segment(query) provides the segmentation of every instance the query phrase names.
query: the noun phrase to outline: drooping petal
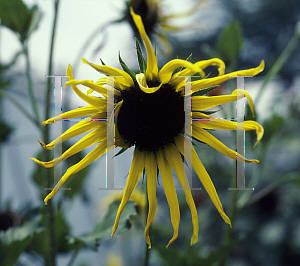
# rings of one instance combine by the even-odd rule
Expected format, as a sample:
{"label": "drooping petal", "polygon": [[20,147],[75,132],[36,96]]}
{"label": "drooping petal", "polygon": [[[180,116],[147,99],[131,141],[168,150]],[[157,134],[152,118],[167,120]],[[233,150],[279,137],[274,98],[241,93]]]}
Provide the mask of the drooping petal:
{"label": "drooping petal", "polygon": [[116,91],[113,90],[115,89],[108,87],[104,87],[100,85],[96,84],[91,80],[71,80],[67,82],[66,82],[65,86],[70,85],[83,85],[88,87],[94,91],[95,91],[101,94],[105,97],[107,97],[107,91],[114,91],[114,93],[120,95],[120,92]]}
{"label": "drooping petal", "polygon": [[145,237],[148,244],[148,248],[150,249],[151,248],[151,244],[149,234],[149,230],[155,216],[157,204],[156,193],[156,185],[157,169],[157,165],[155,156],[153,152],[148,152],[146,153],[145,154],[145,168],[147,175],[147,188],[148,198],[149,208],[146,227],[145,228]]}
{"label": "drooping petal", "polygon": [[172,243],[175,241],[178,236],[178,231],[180,219],[180,212],[178,200],[173,180],[172,173],[172,169],[170,165],[165,157],[165,155],[162,149],[161,149],[156,153],[158,167],[161,174],[164,189],[167,200],[170,210],[170,212],[171,220],[174,232],[172,239],[171,239],[166,247],[167,247]]}
{"label": "drooping petal", "polygon": [[193,107],[192,105],[193,110],[203,110],[220,105],[226,103],[236,101],[246,96],[247,97],[252,114],[254,114],[254,106],[253,101],[251,97],[248,93],[247,91],[238,89],[233,91],[231,95],[213,96],[194,96],[192,97],[192,101]]}
{"label": "drooping petal", "polygon": [[101,114],[101,116],[99,115],[91,117],[89,117],[77,123],[70,128],[66,131],[60,136],[56,139],[47,145],[40,141],[39,141],[41,145],[44,149],[51,150],[57,145],[57,144],[69,139],[92,130],[98,127],[106,127],[106,121],[98,121],[99,117],[102,117],[106,116],[105,114]]}
{"label": "drooping petal", "polygon": [[153,49],[150,41],[146,33],[142,20],[140,16],[134,13],[134,12],[131,6],[130,11],[131,15],[144,43],[146,48],[147,54],[147,63],[146,76],[147,80],[155,80],[158,76],[158,71],[157,60]]}
{"label": "drooping petal", "polygon": [[126,87],[130,87],[134,85],[134,81],[132,79],[129,74],[122,70],[104,65],[102,66],[97,65],[89,62],[86,60],[82,58],[83,63],[85,63],[91,66],[98,71],[111,76],[120,76],[124,77],[122,79],[118,78],[118,82],[124,86]]}
{"label": "drooping petal", "polygon": [[[219,71],[219,75],[223,75],[225,71],[225,65],[223,61],[217,58],[211,58],[213,59],[199,61],[194,64],[194,65],[202,70],[202,71],[200,74],[201,77],[205,77],[205,74],[203,70],[204,69],[209,66],[212,65],[214,65],[219,66],[218,71]],[[177,86],[181,83],[181,86],[185,85],[183,84],[182,83],[182,79],[178,79],[178,77],[183,76],[191,76],[198,72],[196,72],[191,69],[187,68],[179,72],[172,76],[170,83],[172,83],[172,85]]]}
{"label": "drooping petal", "polygon": [[210,87],[216,85],[218,85],[226,81],[237,77],[238,76],[254,76],[258,74],[264,70],[264,61],[261,61],[260,65],[258,67],[246,70],[243,70],[234,72],[224,75],[218,76],[213,78],[209,78],[196,81],[195,80],[192,84],[193,92],[198,90],[201,89]]}
{"label": "drooping petal", "polygon": [[131,166],[126,184],[125,190],[120,204],[118,210],[111,236],[113,237],[113,236],[117,229],[120,217],[130,197],[138,182],[143,170],[145,165],[144,152],[139,151],[136,147],[133,156],[133,158]]}
{"label": "drooping petal", "polygon": [[239,161],[248,163],[252,162],[256,163],[260,163],[258,160],[254,159],[250,160],[245,158],[240,154],[230,149],[225,145],[209,133],[200,127],[196,124],[194,124],[193,127],[193,137],[207,144],[225,155],[234,160],[238,160]]}
{"label": "drooping petal", "polygon": [[51,124],[52,123],[66,119],[70,119],[80,117],[92,115],[94,115],[97,113],[101,112],[102,110],[106,110],[106,99],[104,99],[103,102],[103,108],[99,109],[99,108],[92,105],[90,105],[83,107],[78,108],[64,113],[60,115],[49,119],[43,122],[43,125]]}
{"label": "drooping petal", "polygon": [[[103,108],[103,99],[95,97],[89,96],[84,93],[77,88],[77,86],[71,83],[72,84],[70,84],[75,93],[83,100],[89,104],[93,105],[94,106],[99,108]],[[72,81],[73,79],[72,69],[71,65],[69,65],[67,70],[67,74],[69,81]]]}
{"label": "drooping petal", "polygon": [[159,73],[159,78],[162,83],[168,83],[170,80],[172,76],[172,71],[180,67],[184,67],[188,69],[192,72],[194,73],[198,73],[203,74],[203,73],[202,69],[191,63],[185,60],[178,59],[174,59],[165,64]]}
{"label": "drooping petal", "polygon": [[[84,168],[104,154],[107,150],[107,144],[106,140],[104,140],[96,146],[94,150],[93,150],[88,154],[79,162],[73,166],[69,167],[65,174],[63,176],[55,186],[53,190],[48,194],[44,200],[46,206],[49,199],[50,200],[58,191],[64,184],[67,181],[70,176],[78,172]],[[112,148],[114,147],[109,147]]]}
{"label": "drooping petal", "polygon": [[186,155],[187,155],[186,159],[190,162],[197,175],[211,199],[214,204],[225,222],[231,226],[231,222],[230,220],[225,213],[222,206],[215,188],[209,176],[201,162],[198,157],[190,141],[187,139],[184,140],[184,136],[181,134],[175,138],[175,143],[178,149],[183,156],[184,154],[184,145],[187,145],[187,149],[192,149],[192,154],[191,156],[188,152]]}
{"label": "drooping petal", "polygon": [[151,87],[149,88],[147,84],[146,77],[144,73],[141,73],[136,75],[136,79],[138,83],[141,90],[146,93],[153,93],[157,91],[162,85],[162,83],[160,83],[160,85],[156,87]]}
{"label": "drooping petal", "polygon": [[167,159],[169,163],[173,168],[184,191],[186,197],[186,201],[191,211],[192,216],[193,230],[193,235],[191,239],[191,245],[194,245],[198,240],[199,227],[198,220],[197,210],[192,196],[189,183],[186,175],[184,169],[182,161],[180,154],[178,150],[173,143],[165,146],[164,152]]}
{"label": "drooping petal", "polygon": [[[180,72],[179,72],[172,76],[170,82],[176,91],[181,91],[184,89],[185,83],[186,81],[181,77],[186,76],[190,76],[195,74],[197,72],[192,71],[189,69],[185,69]],[[214,59],[200,61],[193,64],[201,69],[204,69],[210,65],[214,65],[219,66],[218,71],[219,71],[219,75],[223,75],[225,71],[225,65],[223,61],[217,58],[212,58]],[[204,78],[205,77],[205,73],[203,70],[200,74],[200,77]],[[197,81],[193,81],[193,83],[191,84],[193,84]],[[196,90],[194,87],[194,91]]]}
{"label": "drooping petal", "polygon": [[257,136],[257,141],[253,148],[256,147],[263,136],[264,130],[262,126],[258,123],[254,121],[246,121],[239,123],[231,121],[219,119],[211,118],[211,116],[209,121],[207,121],[201,120],[192,122],[196,125],[202,128],[209,129],[213,129],[234,130],[246,130],[244,131],[256,130]]}
{"label": "drooping petal", "polygon": [[68,158],[73,155],[94,144],[100,141],[104,140],[104,139],[106,135],[106,128],[99,128],[88,134],[79,141],[77,142],[67,150],[59,157],[52,160],[48,162],[43,162],[38,160],[34,158],[30,158],[33,160],[38,164],[46,168],[49,168],[54,166]]}

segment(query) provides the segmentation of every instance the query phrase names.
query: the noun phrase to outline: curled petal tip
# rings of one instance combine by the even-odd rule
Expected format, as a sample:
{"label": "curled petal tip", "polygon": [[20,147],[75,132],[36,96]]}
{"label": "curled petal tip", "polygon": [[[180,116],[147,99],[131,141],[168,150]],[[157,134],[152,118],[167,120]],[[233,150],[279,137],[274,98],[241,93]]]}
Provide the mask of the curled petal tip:
{"label": "curled petal tip", "polygon": [[47,146],[42,142],[38,140],[38,141],[43,148],[46,149],[47,149]]}
{"label": "curled petal tip", "polygon": [[87,59],[82,58],[81,57],[82,62],[88,64],[90,63],[86,60]]}
{"label": "curled petal tip", "polygon": [[264,60],[262,60],[259,66],[258,67],[258,68],[260,71],[261,72],[264,70],[265,64]]}

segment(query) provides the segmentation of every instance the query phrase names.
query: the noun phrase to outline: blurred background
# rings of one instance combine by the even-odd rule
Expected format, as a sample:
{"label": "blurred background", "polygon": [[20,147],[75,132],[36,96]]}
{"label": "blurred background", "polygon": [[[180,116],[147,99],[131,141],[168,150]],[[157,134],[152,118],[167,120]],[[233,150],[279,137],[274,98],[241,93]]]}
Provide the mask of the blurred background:
{"label": "blurred background", "polygon": [[[0,0],[0,230],[0,265],[213,265],[279,265],[299,265],[300,257],[300,140],[299,135],[300,119],[300,4],[298,0],[238,0],[175,1],[167,0],[148,1],[102,0],[45,0]],[[119,196],[111,191],[97,190],[106,186],[106,156],[102,157],[88,167],[70,178],[65,187],[72,190],[62,190],[53,198],[49,208],[44,207],[45,187],[53,182],[54,173],[39,168],[30,158],[53,158],[53,152],[44,155],[38,140],[54,140],[53,125],[48,126],[48,133],[40,123],[54,115],[53,79],[46,75],[65,75],[68,64],[72,65],[75,79],[97,80],[103,76],[80,61],[81,57],[100,65],[100,58],[109,66],[120,68],[118,56],[120,51],[122,58],[132,70],[138,70],[134,36],[136,31],[128,14],[129,3],[148,16],[143,19],[147,32],[156,48],[159,66],[174,58],[186,59],[192,52],[191,62],[217,57],[226,63],[226,73],[258,66],[261,60],[265,60],[265,70],[256,77],[246,79],[246,89],[253,98],[257,114],[253,118],[246,105],[246,119],[255,120],[265,127],[265,134],[260,144],[253,150],[256,136],[253,132],[246,132],[246,157],[260,159],[261,165],[245,165],[246,186],[255,191],[231,191],[227,189],[235,186],[236,163],[206,145],[202,144],[195,148],[214,183],[225,210],[233,223],[232,230],[225,224],[195,175],[192,185],[203,189],[193,193],[198,212],[200,230],[198,243],[191,247],[189,243],[192,232],[191,216],[182,191],[177,191],[180,202],[181,220],[178,239],[167,249],[165,247],[173,233],[167,204],[162,185],[157,185],[158,211],[151,230],[152,249],[147,251],[144,233],[146,208],[145,197],[145,184],[140,183],[136,195],[126,208],[118,235],[110,237],[112,223],[118,206]],[[130,149],[116,158],[115,186],[124,188],[134,149]],[[63,112],[85,105],[68,86],[63,91]],[[233,150],[236,142],[236,132],[216,131],[212,133]],[[213,91],[211,95],[230,94],[236,87],[236,80],[224,84]],[[223,107],[215,116],[225,118],[234,117],[235,103]],[[68,159],[64,166],[63,171],[84,157],[92,148]],[[76,137],[64,145],[64,149],[77,142]],[[64,131],[76,122],[63,122]],[[207,70],[215,75],[217,70],[212,67]],[[55,235],[55,243],[51,242],[51,233]]]}

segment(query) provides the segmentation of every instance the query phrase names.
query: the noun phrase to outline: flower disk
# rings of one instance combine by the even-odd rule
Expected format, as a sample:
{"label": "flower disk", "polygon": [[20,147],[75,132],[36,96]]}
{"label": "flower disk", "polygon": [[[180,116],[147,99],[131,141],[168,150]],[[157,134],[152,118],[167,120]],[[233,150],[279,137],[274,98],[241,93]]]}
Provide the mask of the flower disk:
{"label": "flower disk", "polygon": [[119,134],[124,138],[124,140],[132,145],[136,145],[137,148],[142,151],[156,151],[165,144],[174,142],[174,138],[179,134],[184,127],[184,97],[173,89],[170,84],[163,84],[159,90],[153,93],[146,93],[140,90],[138,86],[133,87],[128,90],[122,91],[122,95],[123,103],[118,116],[118,122],[117,120]]}

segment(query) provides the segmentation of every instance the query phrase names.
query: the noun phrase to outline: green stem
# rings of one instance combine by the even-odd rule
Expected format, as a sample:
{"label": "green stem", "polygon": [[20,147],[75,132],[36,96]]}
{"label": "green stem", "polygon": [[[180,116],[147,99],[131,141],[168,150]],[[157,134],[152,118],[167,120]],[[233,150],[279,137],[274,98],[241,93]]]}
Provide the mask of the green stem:
{"label": "green stem", "polygon": [[[222,244],[223,248],[227,251],[225,255],[220,259],[220,266],[224,266],[226,265],[226,261],[229,255],[231,248],[229,248],[231,239],[232,237],[232,228],[230,228],[226,223],[226,228],[224,233],[223,236]],[[234,226],[235,220],[237,216],[238,209],[237,206],[237,202],[239,190],[233,190],[231,193],[231,198],[230,207],[228,213],[230,215],[228,215],[231,221],[232,227]],[[232,179],[232,182],[231,187],[234,187],[235,185],[235,179]]]}
{"label": "green stem", "polygon": [[41,129],[41,127],[39,121],[28,112],[23,106],[7,93],[3,90],[0,90],[0,95],[5,98],[13,104],[16,108],[20,110],[20,112],[24,115],[34,124]]}
{"label": "green stem", "polygon": [[[46,207],[45,205],[47,216],[46,214],[47,220],[47,225],[48,229],[47,231],[48,235],[47,235],[49,243],[49,247],[47,256],[46,261],[46,266],[56,266],[56,252],[57,252],[56,248],[55,227],[54,208],[51,199]],[[53,56],[54,44],[58,13],[59,1],[60,0],[56,0],[54,6],[55,9],[54,16],[51,41],[49,59],[48,75],[51,76],[52,74],[52,69],[53,61],[52,63]],[[52,79],[48,78],[47,83],[47,87],[45,105],[45,121],[49,118],[50,114],[51,94],[51,80]],[[51,188],[53,184],[51,180],[54,176],[51,176],[51,171],[45,169],[45,188]],[[45,143],[49,143],[49,129],[47,125],[44,130],[44,134],[43,138]],[[45,161],[51,161],[50,153],[45,149],[44,155]]]}
{"label": "green stem", "polygon": [[82,47],[81,48],[76,58],[76,61],[74,62],[73,69],[74,69],[73,74],[76,69],[76,67],[79,63],[80,59],[83,55],[84,51],[86,51],[88,47],[89,47],[92,42],[92,39],[96,37],[97,35],[109,27],[108,26],[112,25],[111,24],[119,22],[120,21],[110,21],[112,22],[108,22],[103,25],[98,26],[89,36],[86,40]]}
{"label": "green stem", "polygon": [[258,105],[259,100],[262,98],[262,95],[266,87],[266,86],[269,82],[275,75],[279,73],[283,66],[294,50],[298,45],[298,44],[300,37],[300,20],[296,25],[294,34],[290,40],[286,47],[281,54],[277,59],[267,74],[265,78],[261,88],[256,97],[254,103],[254,105]]}
{"label": "green stem", "polygon": [[24,44],[23,42],[23,48],[24,54],[26,58],[26,74],[28,85],[28,89],[31,103],[35,117],[39,124],[40,124],[40,120],[39,113],[37,107],[35,98],[34,93],[32,80],[31,75],[31,70],[29,57],[28,50],[28,46],[26,41]]}

